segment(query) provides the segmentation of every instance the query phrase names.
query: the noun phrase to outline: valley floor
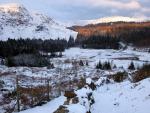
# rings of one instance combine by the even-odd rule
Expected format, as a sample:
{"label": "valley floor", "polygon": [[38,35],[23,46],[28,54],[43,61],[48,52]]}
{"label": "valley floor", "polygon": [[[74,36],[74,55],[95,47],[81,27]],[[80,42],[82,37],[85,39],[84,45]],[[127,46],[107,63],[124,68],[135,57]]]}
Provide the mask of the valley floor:
{"label": "valley floor", "polygon": [[[126,71],[130,73],[128,69],[129,64],[133,61],[136,68],[140,67],[146,63],[150,63],[150,53],[142,51],[136,51],[131,48],[124,50],[100,50],[88,49],[72,48],[65,51],[62,58],[54,58],[49,60],[54,64],[55,69],[47,69],[46,67],[42,68],[28,67],[12,67],[0,66],[0,80],[4,82],[2,89],[4,89],[0,91],[0,112],[4,113],[5,109],[16,104],[16,100],[10,99],[8,103],[3,101],[7,99],[3,95],[9,92],[14,91],[16,82],[16,76],[20,77],[19,78],[19,85],[24,88],[43,86],[46,84],[46,80],[50,80],[51,92],[51,97],[52,101],[51,101],[46,104],[42,106],[23,111],[20,113],[52,113],[58,109],[60,105],[63,105],[66,100],[65,96],[60,96],[60,91],[63,95],[66,90],[75,89],[78,99],[79,97],[79,102],[75,104],[64,105],[69,111],[69,113],[85,113],[90,109],[91,113],[149,113],[150,109],[149,107],[150,101],[150,79],[146,79],[138,83],[131,83],[128,79],[120,83],[111,82],[108,84],[102,84],[101,86],[102,79],[106,80],[106,77],[110,75],[121,71],[122,72]],[[97,88],[96,90],[92,90],[88,87],[80,89],[79,90],[77,86],[79,85],[81,78],[86,79],[96,79],[93,81]],[[110,62],[112,67],[117,66],[111,70],[101,70],[95,69],[96,65],[99,61],[103,62],[108,61]],[[92,93],[92,98],[94,98],[94,104],[90,105],[87,95],[87,94]],[[84,66],[77,65],[82,59]],[[29,105],[24,108],[29,109]],[[88,61],[88,65],[84,65],[87,63]]]}

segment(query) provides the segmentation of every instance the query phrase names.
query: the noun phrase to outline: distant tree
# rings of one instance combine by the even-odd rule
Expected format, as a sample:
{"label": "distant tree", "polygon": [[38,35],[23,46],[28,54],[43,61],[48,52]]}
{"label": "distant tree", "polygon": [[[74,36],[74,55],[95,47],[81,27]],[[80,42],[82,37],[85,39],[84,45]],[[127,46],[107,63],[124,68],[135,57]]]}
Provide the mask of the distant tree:
{"label": "distant tree", "polygon": [[87,60],[86,62],[86,66],[88,66],[89,65]]}
{"label": "distant tree", "polygon": [[110,62],[104,62],[103,67],[104,70],[111,70],[111,66]]}
{"label": "distant tree", "polygon": [[74,47],[75,43],[75,41],[73,37],[71,35],[68,42],[68,47]]}
{"label": "distant tree", "polygon": [[100,60],[96,66],[96,69],[103,69],[102,66],[102,64]]}
{"label": "distant tree", "polygon": [[102,64],[100,60],[96,66],[96,69],[109,70],[111,70],[112,69],[111,64],[110,62],[105,62]]}
{"label": "distant tree", "polygon": [[84,64],[82,60],[80,60],[79,64],[80,66],[84,66]]}
{"label": "distant tree", "polygon": [[116,69],[118,67],[115,65],[114,64],[113,69]]}
{"label": "distant tree", "polygon": [[131,62],[128,68],[130,70],[135,70],[135,67],[133,62]]}

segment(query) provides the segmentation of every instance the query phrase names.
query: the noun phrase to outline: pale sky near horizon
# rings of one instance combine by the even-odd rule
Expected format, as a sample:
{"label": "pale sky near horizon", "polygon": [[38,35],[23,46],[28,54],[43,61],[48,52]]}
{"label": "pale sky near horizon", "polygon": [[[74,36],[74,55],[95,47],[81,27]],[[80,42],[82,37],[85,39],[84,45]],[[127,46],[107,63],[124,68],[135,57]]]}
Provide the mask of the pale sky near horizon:
{"label": "pale sky near horizon", "polygon": [[132,17],[149,18],[150,16],[150,0],[0,0],[0,4],[16,2],[18,2],[22,4],[29,10],[31,10],[37,12],[44,13],[57,20],[62,21],[69,21],[82,20],[95,19],[103,17],[112,16],[127,16]]}

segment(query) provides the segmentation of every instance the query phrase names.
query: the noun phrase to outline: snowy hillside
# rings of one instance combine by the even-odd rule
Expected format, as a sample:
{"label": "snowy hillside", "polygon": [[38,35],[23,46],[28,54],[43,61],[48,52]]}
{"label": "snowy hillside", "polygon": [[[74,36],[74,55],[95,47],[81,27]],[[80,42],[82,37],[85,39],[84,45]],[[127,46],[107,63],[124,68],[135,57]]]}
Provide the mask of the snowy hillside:
{"label": "snowy hillside", "polygon": [[70,36],[73,36],[75,39],[77,35],[77,33],[68,29],[66,29],[66,27],[60,25],[56,22],[47,16],[40,14],[34,14],[29,12],[23,5],[17,4],[6,4],[4,5],[0,5],[0,39],[2,40],[6,40],[9,38],[14,38],[16,39],[21,37],[22,38],[33,38],[40,39],[38,38],[47,39],[51,39],[49,38],[55,39],[59,38],[61,39],[63,38],[68,40]]}
{"label": "snowy hillside", "polygon": [[[149,83],[150,83],[150,79],[146,79],[138,83],[131,83],[128,81],[127,81],[120,83],[116,83],[104,84],[100,86],[98,85],[102,84],[102,79],[104,80],[104,78],[101,78],[94,84],[97,84],[97,89],[94,91],[93,91],[88,87],[83,88],[77,91],[76,92],[77,96],[79,99],[79,103],[75,104],[71,103],[68,105],[64,105],[63,103],[67,100],[62,96],[58,98],[57,98],[45,105],[40,107],[38,107],[21,112],[22,113],[54,113],[55,110],[59,108],[60,105],[63,105],[70,112],[62,112],[65,113],[87,113],[86,110],[87,112],[90,108],[91,113],[149,113],[150,94],[149,93],[150,88]],[[92,94],[92,98],[93,98],[95,102],[90,107],[90,100],[88,100],[88,94]],[[89,78],[88,77],[89,80],[88,81],[91,79]]]}
{"label": "snowy hillside", "polygon": [[73,24],[75,25],[78,24],[76,25],[80,25],[95,24],[103,23],[118,22],[140,22],[147,21],[145,19],[141,18],[135,18],[120,16],[114,16],[110,17],[106,17],[98,19],[92,20],[81,20]]}

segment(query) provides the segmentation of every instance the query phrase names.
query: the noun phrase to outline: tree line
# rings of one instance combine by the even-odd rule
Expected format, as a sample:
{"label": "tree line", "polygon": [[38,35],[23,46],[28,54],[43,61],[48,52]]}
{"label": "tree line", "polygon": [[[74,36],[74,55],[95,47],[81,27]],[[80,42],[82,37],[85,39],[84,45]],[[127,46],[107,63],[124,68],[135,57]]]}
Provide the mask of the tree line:
{"label": "tree line", "polygon": [[62,52],[67,48],[72,46],[74,42],[74,41],[73,37],[70,37],[69,41],[68,41],[64,39],[59,39],[59,38],[54,40],[52,39],[47,40],[35,39],[20,39],[22,38],[15,40],[17,39],[9,39],[6,41],[0,41],[0,56],[4,58],[14,56],[21,54],[38,54],[41,50],[41,52],[50,53]]}
{"label": "tree line", "polygon": [[96,36],[98,37],[102,37],[104,38],[110,36],[108,37],[116,38],[123,42],[127,44],[132,44],[133,46],[140,47],[150,47],[150,28],[150,22],[143,22],[139,23],[133,22],[115,22],[117,23],[100,24],[93,25],[81,26],[74,26],[70,28],[70,29],[74,30],[78,32],[78,35],[76,41],[79,45],[86,40],[88,40],[88,38],[91,38]]}
{"label": "tree line", "polygon": [[[52,39],[47,40],[35,39],[21,39],[23,38],[17,39],[9,39],[6,41],[0,41],[0,57],[3,59],[5,59],[5,64],[9,66],[29,66],[33,67],[33,66],[37,67],[53,65],[51,63],[50,65],[48,58],[46,57],[54,57],[59,56],[55,54],[58,53],[60,53],[64,51],[67,48],[74,46],[74,38],[70,36],[70,38],[68,41],[64,39],[59,39],[59,38],[54,40]],[[59,54],[59,55],[63,56],[60,54]],[[48,54],[49,53],[51,54]]]}
{"label": "tree line", "polygon": [[86,40],[85,39],[82,43],[82,47],[84,48],[88,48],[101,49],[119,49],[119,39],[118,38],[114,38],[108,35],[108,36],[93,35],[91,36]]}
{"label": "tree line", "polygon": [[134,46],[141,47],[150,47],[150,27],[143,27],[145,28],[132,29],[134,30],[126,31],[122,31],[122,33],[120,33],[118,37],[124,42],[128,44],[129,43],[133,44]]}

